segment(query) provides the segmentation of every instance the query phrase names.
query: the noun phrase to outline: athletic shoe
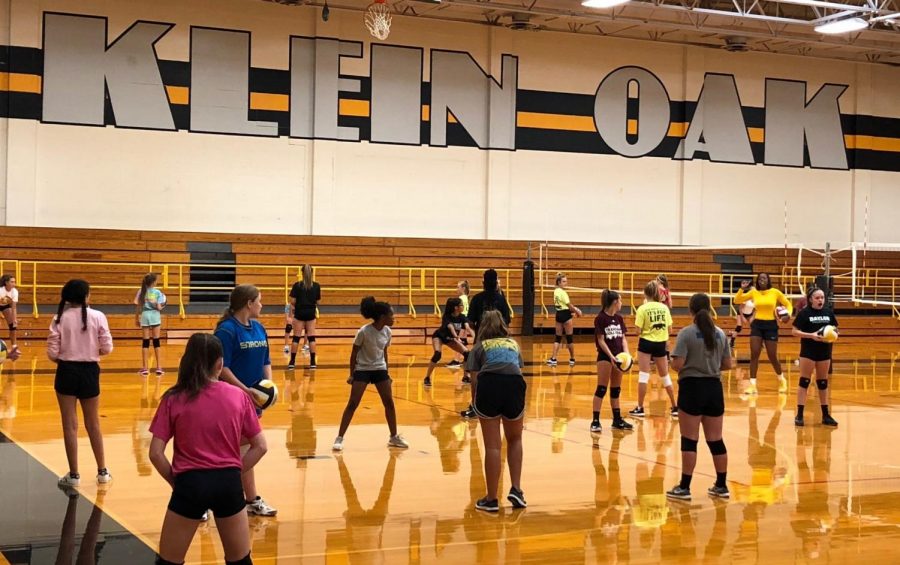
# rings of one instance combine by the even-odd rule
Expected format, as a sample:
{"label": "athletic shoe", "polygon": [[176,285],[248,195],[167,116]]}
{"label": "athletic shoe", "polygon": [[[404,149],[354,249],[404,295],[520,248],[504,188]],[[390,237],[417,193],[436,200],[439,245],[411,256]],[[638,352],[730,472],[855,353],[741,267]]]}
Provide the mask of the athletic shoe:
{"label": "athletic shoe", "polygon": [[786,393],[788,389],[788,382],[786,378],[782,376],[783,377],[779,377],[779,381],[778,392],[781,393]]}
{"label": "athletic shoe", "polygon": [[147,369],[141,369],[138,373],[142,376],[148,376],[149,374],[149,370]]}
{"label": "athletic shoe", "polygon": [[477,415],[472,407],[471,406],[468,408],[460,412],[460,416],[464,419],[473,419],[477,418]]}
{"label": "athletic shoe", "polygon": [[497,499],[492,500],[488,500],[486,496],[476,502],[475,507],[476,509],[488,512],[495,513],[499,511],[499,504]]}
{"label": "athletic shoe", "polygon": [[462,379],[462,383],[465,384],[470,384],[471,382],[471,377],[467,374],[465,374]]}
{"label": "athletic shoe", "polygon": [[758,390],[756,385],[751,384],[744,390],[744,394],[749,395],[756,395],[758,394]]}
{"label": "athletic shoe", "polygon": [[730,494],[729,489],[725,486],[718,486],[714,484],[707,491],[710,496],[718,498],[726,499],[730,499]]}
{"label": "athletic shoe", "polygon": [[730,339],[729,344],[731,349],[734,350],[736,341],[736,337],[734,336],[733,335]]}
{"label": "athletic shoe", "polygon": [[317,368],[317,365],[315,364],[310,364],[308,368],[311,370],[313,370]]}
{"label": "athletic shoe", "polygon": [[431,387],[432,385],[432,383],[430,377],[425,377],[423,383],[424,386],[427,387]]}
{"label": "athletic shoe", "polygon": [[829,415],[822,418],[822,424],[826,426],[837,427],[839,423],[835,420]]}
{"label": "athletic shoe", "polygon": [[643,407],[637,407],[628,412],[630,416],[638,418],[642,418],[646,415],[645,414]]}
{"label": "athletic shoe", "polygon": [[570,358],[569,361],[569,366],[574,366],[576,362],[574,358]]}
{"label": "athletic shoe", "polygon": [[98,484],[105,484],[110,483],[112,479],[111,475],[108,470],[105,468],[98,471],[97,480]]}
{"label": "athletic shoe", "polygon": [[208,510],[204,512],[200,519],[201,522],[208,522],[209,518],[209,512]]}
{"label": "athletic shoe", "polygon": [[546,363],[550,366],[557,366],[558,363],[557,359],[553,358],[549,358]]}
{"label": "athletic shoe", "polygon": [[678,410],[678,408],[673,406],[670,411],[670,414],[672,418],[678,419],[679,415]]}
{"label": "athletic shoe", "polygon": [[602,429],[602,427],[599,421],[593,421],[590,426],[590,432],[593,433],[601,433]]}
{"label": "athletic shoe", "polygon": [[277,510],[271,507],[258,495],[255,500],[246,506],[248,514],[267,517],[272,517],[277,514]]}
{"label": "athletic shoe", "polygon": [[527,504],[525,500],[523,491],[515,487],[511,487],[507,498],[512,504],[514,508],[526,508]]}
{"label": "athletic shoe", "polygon": [[343,451],[343,438],[339,435],[335,440],[333,444],[332,449],[334,451],[339,452]]}
{"label": "athletic shoe", "polygon": [[80,475],[68,473],[58,479],[58,486],[63,489],[68,488],[72,488],[80,486]]}
{"label": "athletic shoe", "polygon": [[399,435],[395,435],[390,437],[387,445],[390,447],[403,449],[407,449],[410,447],[405,440]]}
{"label": "athletic shoe", "polygon": [[291,370],[291,371],[295,369],[295,365],[293,364],[288,364],[287,366],[287,370]]}
{"label": "athletic shoe", "polygon": [[625,419],[621,419],[612,423],[612,428],[617,430],[630,431],[634,429],[633,425],[624,420]]}
{"label": "athletic shoe", "polygon": [[446,366],[451,369],[456,369],[460,368],[462,364],[460,361],[456,360],[451,360]]}
{"label": "athletic shoe", "polygon": [[794,420],[794,423],[796,427],[804,427],[804,420],[802,416],[796,416]]}
{"label": "athletic shoe", "polygon": [[678,500],[683,500],[687,501],[691,500],[691,494],[690,489],[686,489],[681,487],[680,485],[677,485],[670,490],[666,492],[666,497]]}
{"label": "athletic shoe", "polygon": [[156,376],[160,376],[164,375],[164,371],[160,368],[157,368],[155,372]]}
{"label": "athletic shoe", "polygon": [[309,346],[308,344],[304,344],[302,347],[302,351],[309,351]]}
{"label": "athletic shoe", "polygon": [[[290,353],[290,347],[288,346],[284,346],[283,348],[283,352],[286,353]],[[208,517],[207,518],[208,520]]]}

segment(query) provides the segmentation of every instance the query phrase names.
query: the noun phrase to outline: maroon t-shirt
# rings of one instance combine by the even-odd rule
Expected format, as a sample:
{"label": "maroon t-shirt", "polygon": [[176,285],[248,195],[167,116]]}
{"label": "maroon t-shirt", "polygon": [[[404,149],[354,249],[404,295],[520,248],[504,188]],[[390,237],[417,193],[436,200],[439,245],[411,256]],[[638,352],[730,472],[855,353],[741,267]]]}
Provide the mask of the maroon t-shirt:
{"label": "maroon t-shirt", "polygon": [[623,317],[618,314],[611,316],[602,311],[596,316],[594,323],[595,329],[595,340],[598,351],[603,351],[600,347],[600,340],[603,339],[614,356],[624,351],[624,341],[627,331],[625,322]]}

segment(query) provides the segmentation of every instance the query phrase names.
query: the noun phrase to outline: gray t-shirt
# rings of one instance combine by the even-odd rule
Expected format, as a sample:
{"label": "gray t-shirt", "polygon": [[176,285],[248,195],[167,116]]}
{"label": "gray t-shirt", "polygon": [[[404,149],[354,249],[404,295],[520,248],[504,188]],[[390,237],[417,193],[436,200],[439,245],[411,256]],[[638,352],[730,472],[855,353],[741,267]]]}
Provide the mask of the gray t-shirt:
{"label": "gray t-shirt", "polygon": [[356,364],[355,369],[362,371],[387,370],[387,365],[384,356],[384,349],[390,344],[391,338],[391,330],[388,326],[384,326],[380,331],[375,329],[372,324],[367,324],[358,331],[354,341],[354,345],[360,348],[356,358]]}
{"label": "gray t-shirt", "polygon": [[679,379],[688,378],[721,378],[721,367],[723,359],[731,354],[725,334],[720,328],[716,327],[716,348],[711,351],[707,349],[700,330],[694,323],[685,327],[678,333],[674,350],[672,357],[684,358],[684,364],[679,374]]}
{"label": "gray t-shirt", "polygon": [[517,342],[513,338],[502,337],[489,339],[478,342],[468,356],[467,369],[472,372],[511,375],[521,375],[521,369],[524,365]]}

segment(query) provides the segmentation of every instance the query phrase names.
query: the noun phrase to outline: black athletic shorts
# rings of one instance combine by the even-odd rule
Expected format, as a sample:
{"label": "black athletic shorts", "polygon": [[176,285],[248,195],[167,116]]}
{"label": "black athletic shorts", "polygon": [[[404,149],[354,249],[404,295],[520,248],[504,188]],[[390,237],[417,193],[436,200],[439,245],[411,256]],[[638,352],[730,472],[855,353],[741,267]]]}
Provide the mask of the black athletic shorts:
{"label": "black athletic shorts", "polygon": [[615,364],[614,360],[609,358],[609,357],[606,353],[602,351],[598,351],[597,354],[597,362],[602,362],[604,361],[609,362]]}
{"label": "black athletic shorts", "polygon": [[657,342],[647,340],[643,338],[639,338],[638,352],[648,354],[654,359],[668,357],[669,353],[667,349],[667,341]]}
{"label": "black athletic shorts", "polygon": [[522,375],[514,375],[491,373],[479,373],[477,378],[476,393],[473,409],[480,418],[491,419],[502,417],[508,420],[518,420],[524,416],[525,404],[526,383]]}
{"label": "black athletic shorts", "polygon": [[79,399],[88,399],[97,397],[100,393],[99,379],[100,375],[100,368],[98,362],[80,362],[60,360],[57,364],[54,387],[55,391],[61,395],[74,396]]}
{"label": "black athletic shorts", "polygon": [[353,380],[355,381],[373,384],[377,384],[381,382],[390,380],[390,376],[386,370],[356,370],[353,374]]}
{"label": "black athletic shorts", "polygon": [[815,362],[827,361],[831,359],[832,355],[832,344],[821,342],[809,343],[802,339],[799,357],[802,358],[808,359]]}
{"label": "black athletic shorts", "polygon": [[8,303],[4,305],[0,305],[0,312],[4,311],[8,309],[12,308],[12,303]]}
{"label": "black athletic shorts", "polygon": [[316,308],[314,307],[302,306],[295,309],[294,318],[299,321],[311,321],[316,320]]}
{"label": "black athletic shorts", "polygon": [[452,336],[447,332],[443,332],[440,330],[436,330],[432,335],[432,339],[440,339],[442,344],[447,344],[453,340]]}
{"label": "black athletic shorts", "polygon": [[174,488],[167,508],[182,517],[199,521],[207,510],[211,510],[216,518],[227,518],[246,510],[246,505],[241,478],[241,470],[234,468],[224,469],[193,470],[180,473],[174,478]]}
{"label": "black athletic shorts", "polygon": [[555,321],[560,324],[564,324],[573,318],[573,315],[570,309],[566,309],[564,310],[557,310],[555,316]]}
{"label": "black athletic shorts", "polygon": [[773,320],[762,320],[756,319],[750,324],[751,330],[750,337],[760,337],[765,341],[773,341],[777,342],[779,337],[779,329],[777,321]]}
{"label": "black athletic shorts", "polygon": [[693,416],[702,416],[717,417],[724,415],[724,397],[721,379],[704,377],[694,378],[687,378],[679,379],[677,406],[679,410]]}

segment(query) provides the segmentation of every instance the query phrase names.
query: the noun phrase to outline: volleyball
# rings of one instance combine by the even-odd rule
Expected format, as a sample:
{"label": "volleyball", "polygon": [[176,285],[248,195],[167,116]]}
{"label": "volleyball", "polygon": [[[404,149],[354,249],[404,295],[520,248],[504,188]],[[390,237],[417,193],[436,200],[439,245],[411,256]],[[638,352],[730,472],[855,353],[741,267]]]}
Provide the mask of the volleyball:
{"label": "volleyball", "polygon": [[633,358],[629,353],[625,352],[620,352],[615,358],[619,366],[619,369],[624,372],[630,370],[633,364]]}
{"label": "volleyball", "polygon": [[779,305],[776,309],[776,316],[782,321],[786,321],[790,318],[787,308]]}
{"label": "volleyball", "polygon": [[167,302],[167,298],[165,294],[161,291],[158,291],[157,303],[160,309],[166,306]]}
{"label": "volleyball", "polygon": [[8,349],[6,344],[4,341],[0,340],[0,363],[4,363],[7,359],[8,353]]}
{"label": "volleyball", "polygon": [[265,379],[250,387],[253,394],[255,402],[258,408],[264,410],[270,407],[277,401],[278,395],[278,389],[273,381]]}
{"label": "volleyball", "polygon": [[838,333],[835,327],[831,325],[827,325],[818,332],[826,343],[831,343],[835,342],[838,338]]}

